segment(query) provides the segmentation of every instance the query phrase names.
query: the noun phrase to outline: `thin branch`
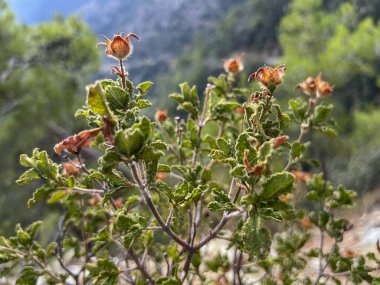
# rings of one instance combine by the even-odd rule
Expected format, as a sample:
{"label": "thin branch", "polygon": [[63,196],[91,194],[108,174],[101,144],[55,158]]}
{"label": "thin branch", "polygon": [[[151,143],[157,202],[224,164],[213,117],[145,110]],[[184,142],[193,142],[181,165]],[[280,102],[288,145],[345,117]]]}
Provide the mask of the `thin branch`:
{"label": "thin branch", "polygon": [[135,164],[131,163],[128,164],[132,172],[133,177],[135,181],[139,187],[140,191],[142,194],[146,203],[150,209],[152,213],[164,231],[175,241],[182,246],[187,249],[187,250],[191,248],[189,244],[176,235],[166,224],[159,213],[152,200],[149,191],[148,186],[144,186],[144,185],[138,175],[137,170]]}
{"label": "thin branch", "polygon": [[97,189],[88,189],[77,187],[73,187],[71,188],[67,188],[68,191],[72,191],[82,193],[99,194],[103,194],[104,192],[103,190]]}
{"label": "thin branch", "polygon": [[155,283],[154,279],[152,277],[146,269],[141,263],[137,254],[131,247],[128,251],[129,254],[132,258],[136,264],[140,271],[146,279],[150,285],[151,284],[154,285]]}

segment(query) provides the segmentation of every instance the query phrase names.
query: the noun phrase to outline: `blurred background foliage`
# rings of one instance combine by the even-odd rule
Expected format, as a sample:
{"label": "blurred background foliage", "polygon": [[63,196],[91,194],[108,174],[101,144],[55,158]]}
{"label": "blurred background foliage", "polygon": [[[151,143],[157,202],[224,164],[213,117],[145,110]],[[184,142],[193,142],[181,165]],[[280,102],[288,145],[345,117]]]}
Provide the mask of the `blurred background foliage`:
{"label": "blurred background foliage", "polygon": [[[308,76],[316,76],[322,71],[324,79],[336,86],[331,100],[336,105],[335,118],[339,125],[339,138],[318,139],[318,144],[310,151],[324,163],[323,172],[336,183],[343,183],[361,193],[376,190],[380,185],[380,95],[380,1],[374,0],[185,0],[110,1],[105,7],[102,0],[81,1],[71,0],[54,2],[43,0],[33,1],[9,0],[16,16],[12,12],[5,0],[0,0],[0,154],[0,183],[2,192],[0,198],[0,234],[9,233],[16,221],[26,224],[41,216],[46,209],[40,205],[26,212],[25,205],[30,192],[16,186],[14,182],[21,170],[18,165],[18,154],[30,152],[35,145],[53,154],[52,147],[63,136],[79,130],[82,122],[73,118],[74,111],[82,105],[85,95],[85,85],[97,78],[110,76],[109,62],[95,46],[101,33],[110,37],[121,32],[136,32],[142,40],[136,42],[134,56],[126,63],[132,81],[152,80],[156,84],[151,96],[156,107],[169,109],[173,115],[176,111],[166,95],[177,90],[179,82],[187,81],[203,89],[209,75],[216,75],[223,71],[223,60],[242,55],[245,67],[238,84],[245,85],[248,74],[263,65],[286,64],[288,70],[285,82],[279,92],[285,106],[290,97],[303,96],[293,87]],[[54,11],[64,15],[52,18]],[[24,7],[31,4],[30,13]]]}

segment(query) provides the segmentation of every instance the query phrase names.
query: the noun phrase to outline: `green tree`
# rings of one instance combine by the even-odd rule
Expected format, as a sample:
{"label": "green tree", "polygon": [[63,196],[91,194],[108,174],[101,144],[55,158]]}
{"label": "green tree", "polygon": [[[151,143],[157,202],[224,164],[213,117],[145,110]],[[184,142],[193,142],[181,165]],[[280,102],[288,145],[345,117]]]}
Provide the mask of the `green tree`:
{"label": "green tree", "polygon": [[84,24],[76,18],[72,17],[65,20],[59,17],[50,22],[31,27],[19,24],[5,2],[1,0],[0,5],[0,66],[0,148],[2,152],[2,158],[0,162],[0,177],[2,192],[0,200],[0,214],[2,218],[0,226],[0,231],[5,231],[15,220],[15,215],[19,221],[30,221],[31,213],[23,214],[19,207],[26,199],[26,193],[15,189],[12,180],[19,174],[20,169],[14,162],[20,152],[26,151],[33,145],[44,147],[51,144],[56,138],[54,130],[71,130],[76,127],[68,119],[81,102],[78,92],[97,69],[99,64],[99,52],[96,48],[96,38]]}
{"label": "green tree", "polygon": [[294,0],[289,7],[289,12],[281,21],[279,38],[284,55],[282,60],[293,73],[287,79],[293,86],[302,80],[305,74],[312,74],[316,75],[322,70],[324,76],[334,83],[338,95],[346,110],[357,104],[362,104],[373,100],[375,95],[379,90],[378,64],[380,60],[380,56],[378,51],[380,43],[380,23],[375,23],[372,17],[360,17],[359,13],[351,3],[343,3],[335,10],[326,10],[322,0]]}

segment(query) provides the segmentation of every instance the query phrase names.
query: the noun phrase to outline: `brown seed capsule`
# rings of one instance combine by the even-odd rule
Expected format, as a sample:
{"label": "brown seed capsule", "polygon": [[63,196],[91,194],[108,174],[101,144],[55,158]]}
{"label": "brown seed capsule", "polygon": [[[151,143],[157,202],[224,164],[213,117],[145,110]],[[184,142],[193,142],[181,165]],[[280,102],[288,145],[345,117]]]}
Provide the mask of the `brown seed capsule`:
{"label": "brown seed capsule", "polygon": [[105,53],[110,56],[120,60],[122,60],[126,58],[131,55],[133,50],[133,46],[130,40],[130,37],[135,37],[133,38],[139,39],[137,35],[133,33],[128,34],[127,36],[123,37],[123,33],[119,34],[121,35],[114,35],[113,39],[112,41],[105,36],[103,35],[105,42],[102,42],[98,43],[98,47],[100,45],[106,46],[106,50]]}
{"label": "brown seed capsule", "polygon": [[168,115],[167,111],[161,110],[158,109],[155,114],[155,120],[159,123],[161,124],[167,119]]}
{"label": "brown seed capsule", "polygon": [[244,68],[243,61],[242,63],[241,57],[236,57],[238,58],[233,58],[229,59],[224,62],[224,70],[228,73],[233,73],[234,75],[238,75]]}

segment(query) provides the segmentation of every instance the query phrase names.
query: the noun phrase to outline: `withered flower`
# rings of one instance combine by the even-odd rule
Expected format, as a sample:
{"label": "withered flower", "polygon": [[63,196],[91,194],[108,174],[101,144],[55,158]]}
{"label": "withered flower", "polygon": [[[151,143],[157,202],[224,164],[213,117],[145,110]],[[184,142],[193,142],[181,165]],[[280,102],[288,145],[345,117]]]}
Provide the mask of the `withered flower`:
{"label": "withered flower", "polygon": [[123,37],[123,33],[119,34],[121,35],[114,35],[113,39],[112,41],[105,36],[103,35],[105,42],[101,42],[96,45],[101,45],[106,46],[106,50],[105,52],[106,54],[119,60],[123,60],[132,54],[133,48],[133,46],[130,40],[130,37],[135,37],[133,38],[139,39],[137,35],[133,33],[131,33]]}
{"label": "withered flower", "polygon": [[63,175],[67,177],[71,176],[76,176],[79,174],[81,166],[80,168],[80,165],[79,160],[76,158],[75,158],[71,161],[62,163],[63,169]]}
{"label": "withered flower", "polygon": [[310,220],[308,216],[304,216],[302,220],[301,219],[301,224],[305,227],[303,228],[309,229],[313,228],[313,225]]}
{"label": "withered flower", "polygon": [[306,183],[310,180],[312,176],[311,173],[301,171],[297,170],[293,170],[295,171],[292,171],[292,173],[297,181],[298,181],[302,183]]}
{"label": "withered flower", "polygon": [[123,206],[124,201],[124,197],[120,197],[116,199],[115,198],[114,203],[117,209],[121,209],[124,205]]}
{"label": "withered flower", "polygon": [[167,111],[162,110],[158,109],[157,110],[155,114],[155,118],[156,122],[160,123],[161,124],[167,119],[168,115]]}
{"label": "withered flower", "polygon": [[235,110],[236,114],[240,115],[244,115],[245,113],[245,108],[241,106],[239,108],[238,106]]}
{"label": "withered flower", "polygon": [[280,65],[274,68],[269,66],[265,66],[260,68],[255,72],[251,74],[248,78],[248,82],[251,78],[254,78],[258,80],[261,84],[267,87],[268,86],[273,84],[274,85],[278,85],[282,83],[282,78],[284,77],[285,73],[286,70],[285,65]]}
{"label": "withered flower", "polygon": [[290,193],[286,194],[283,194],[279,196],[279,200],[284,203],[285,203],[294,199],[294,194]]}
{"label": "withered flower", "polygon": [[349,248],[344,248],[344,249],[341,254],[343,257],[351,259],[355,258],[359,255],[356,252]]}
{"label": "withered flower", "polygon": [[229,59],[224,62],[224,70],[228,73],[233,73],[234,75],[238,75],[244,68],[243,61],[242,63],[241,57],[236,57],[238,58],[233,58]]}
{"label": "withered flower", "polygon": [[92,141],[99,133],[102,129],[103,128],[97,128],[89,130],[85,130],[79,133],[69,137],[58,143],[54,146],[54,150],[59,156],[63,152],[61,151],[66,150],[74,154],[78,154],[83,147],[88,147],[90,146]]}
{"label": "withered flower", "polygon": [[322,80],[321,78],[321,74],[319,74],[315,79],[317,87],[317,97],[321,97],[328,96],[333,91],[333,87],[327,82]]}
{"label": "withered flower", "polygon": [[296,87],[296,88],[300,88],[305,94],[310,95],[314,95],[317,90],[317,86],[315,78],[309,77],[303,82],[299,83]]}
{"label": "withered flower", "polygon": [[321,78],[321,74],[320,74],[315,78],[309,77],[303,82],[299,83],[296,87],[296,88],[300,88],[305,94],[312,96],[323,97],[328,95],[333,91],[333,87],[327,82],[322,80]]}

